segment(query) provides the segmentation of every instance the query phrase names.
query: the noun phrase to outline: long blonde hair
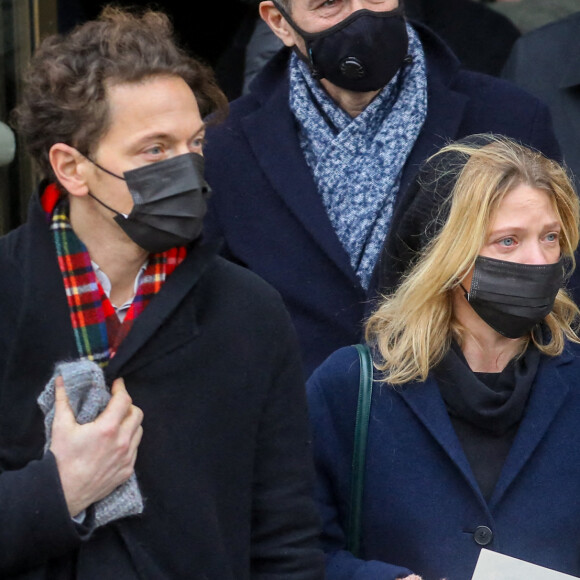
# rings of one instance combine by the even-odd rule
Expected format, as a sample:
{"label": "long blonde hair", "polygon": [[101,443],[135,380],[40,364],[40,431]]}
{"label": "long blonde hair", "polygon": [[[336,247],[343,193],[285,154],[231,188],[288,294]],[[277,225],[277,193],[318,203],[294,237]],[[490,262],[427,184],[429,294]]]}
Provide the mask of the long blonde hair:
{"label": "long blonde hair", "polygon": [[[421,186],[440,193],[442,184],[446,194],[433,223],[426,226],[437,231],[410,266],[396,292],[384,298],[366,323],[366,340],[375,346],[381,358],[376,364],[378,369],[383,371],[383,380],[395,385],[417,380],[425,381],[430,369],[440,361],[449,348],[453,337],[461,344],[465,331],[453,316],[452,293],[472,268],[485,240],[492,214],[506,194],[522,183],[549,193],[561,224],[560,247],[571,272],[575,266],[574,253],[579,239],[579,204],[577,195],[564,169],[557,163],[507,138],[491,135],[478,135],[446,146],[426,161],[421,175],[431,176]],[[525,339],[524,346],[532,340],[544,354],[554,356],[562,353],[565,338],[580,342],[572,326],[580,312],[564,290],[560,290],[551,313],[544,319],[552,335],[546,344],[540,344],[532,332]]]}

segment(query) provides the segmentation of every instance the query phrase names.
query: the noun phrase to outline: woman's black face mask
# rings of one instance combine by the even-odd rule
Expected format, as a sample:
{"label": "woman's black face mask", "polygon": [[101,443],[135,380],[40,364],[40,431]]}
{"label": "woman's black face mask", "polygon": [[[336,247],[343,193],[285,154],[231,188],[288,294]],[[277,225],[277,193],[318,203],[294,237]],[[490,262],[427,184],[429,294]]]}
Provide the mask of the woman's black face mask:
{"label": "woman's black face mask", "polygon": [[408,61],[408,37],[403,9],[399,7],[393,10],[380,12],[365,9],[356,11],[341,22],[325,30],[315,33],[308,33],[300,28],[277,2],[277,8],[288,23],[304,40],[306,47],[306,55],[297,50],[297,54],[308,64],[314,79],[324,78],[336,86],[355,92],[366,92],[378,90],[387,85],[404,63]]}
{"label": "woman's black face mask", "polygon": [[522,264],[480,256],[476,259],[470,291],[465,291],[465,297],[474,310],[486,323],[500,334],[509,338],[518,338],[524,336],[545,318],[552,310],[556,296],[562,286],[564,273],[562,258],[554,264],[540,265]]}
{"label": "woman's black face mask", "polygon": [[127,215],[121,213],[106,204],[91,193],[88,194],[102,205],[116,214],[114,219],[127,235],[139,246],[151,253],[163,252],[171,248],[188,244],[198,238],[201,234],[203,221],[207,208],[207,203],[211,190],[204,178],[204,158],[196,153],[187,153],[122,173],[122,178],[89,159],[97,167],[108,174],[125,181],[132,196],[134,204],[132,211]]}

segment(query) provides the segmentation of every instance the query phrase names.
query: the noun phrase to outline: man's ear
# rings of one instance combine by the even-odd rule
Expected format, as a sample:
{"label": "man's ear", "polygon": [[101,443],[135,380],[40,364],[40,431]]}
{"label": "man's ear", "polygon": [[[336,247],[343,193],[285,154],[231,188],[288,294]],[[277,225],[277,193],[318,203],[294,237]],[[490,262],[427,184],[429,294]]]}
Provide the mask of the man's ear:
{"label": "man's ear", "polygon": [[296,34],[278,9],[271,0],[260,2],[259,9],[260,17],[265,21],[274,33],[286,46],[291,47],[295,45],[295,34]]}
{"label": "man's ear", "polygon": [[76,149],[63,143],[56,143],[50,149],[49,154],[49,158],[53,171],[61,185],[64,187],[69,194],[77,196],[84,196],[88,194],[89,190],[85,176],[88,168],[86,164],[91,163]]}

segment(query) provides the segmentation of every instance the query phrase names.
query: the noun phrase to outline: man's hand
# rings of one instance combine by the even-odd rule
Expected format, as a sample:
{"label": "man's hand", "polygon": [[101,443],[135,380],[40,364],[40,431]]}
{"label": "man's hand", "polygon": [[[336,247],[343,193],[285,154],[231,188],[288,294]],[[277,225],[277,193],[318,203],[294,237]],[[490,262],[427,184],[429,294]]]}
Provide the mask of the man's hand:
{"label": "man's hand", "polygon": [[55,398],[55,414],[52,429],[52,442],[50,448],[55,456],[63,490],[70,514],[74,517],[93,503],[103,498],[128,479],[133,472],[138,448],[143,432],[142,426],[143,412],[133,404],[122,379],[115,380],[111,388],[112,397],[107,406],[94,422],[81,425],[77,423],[69,403],[62,377],[58,377],[56,381]]}

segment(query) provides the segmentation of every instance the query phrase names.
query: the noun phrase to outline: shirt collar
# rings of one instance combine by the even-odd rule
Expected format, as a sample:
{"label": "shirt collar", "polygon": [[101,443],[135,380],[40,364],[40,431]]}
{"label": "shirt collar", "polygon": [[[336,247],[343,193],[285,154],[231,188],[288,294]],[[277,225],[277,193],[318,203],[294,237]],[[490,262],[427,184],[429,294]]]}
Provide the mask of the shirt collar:
{"label": "shirt collar", "polygon": [[[130,299],[120,306],[114,305],[113,306],[118,315],[127,311],[131,305],[141,283],[148,264],[147,260],[141,267],[134,281],[134,292]],[[109,299],[112,286],[110,280],[104,271],[100,268],[98,264],[91,260],[91,263],[96,276],[103,290]]]}

